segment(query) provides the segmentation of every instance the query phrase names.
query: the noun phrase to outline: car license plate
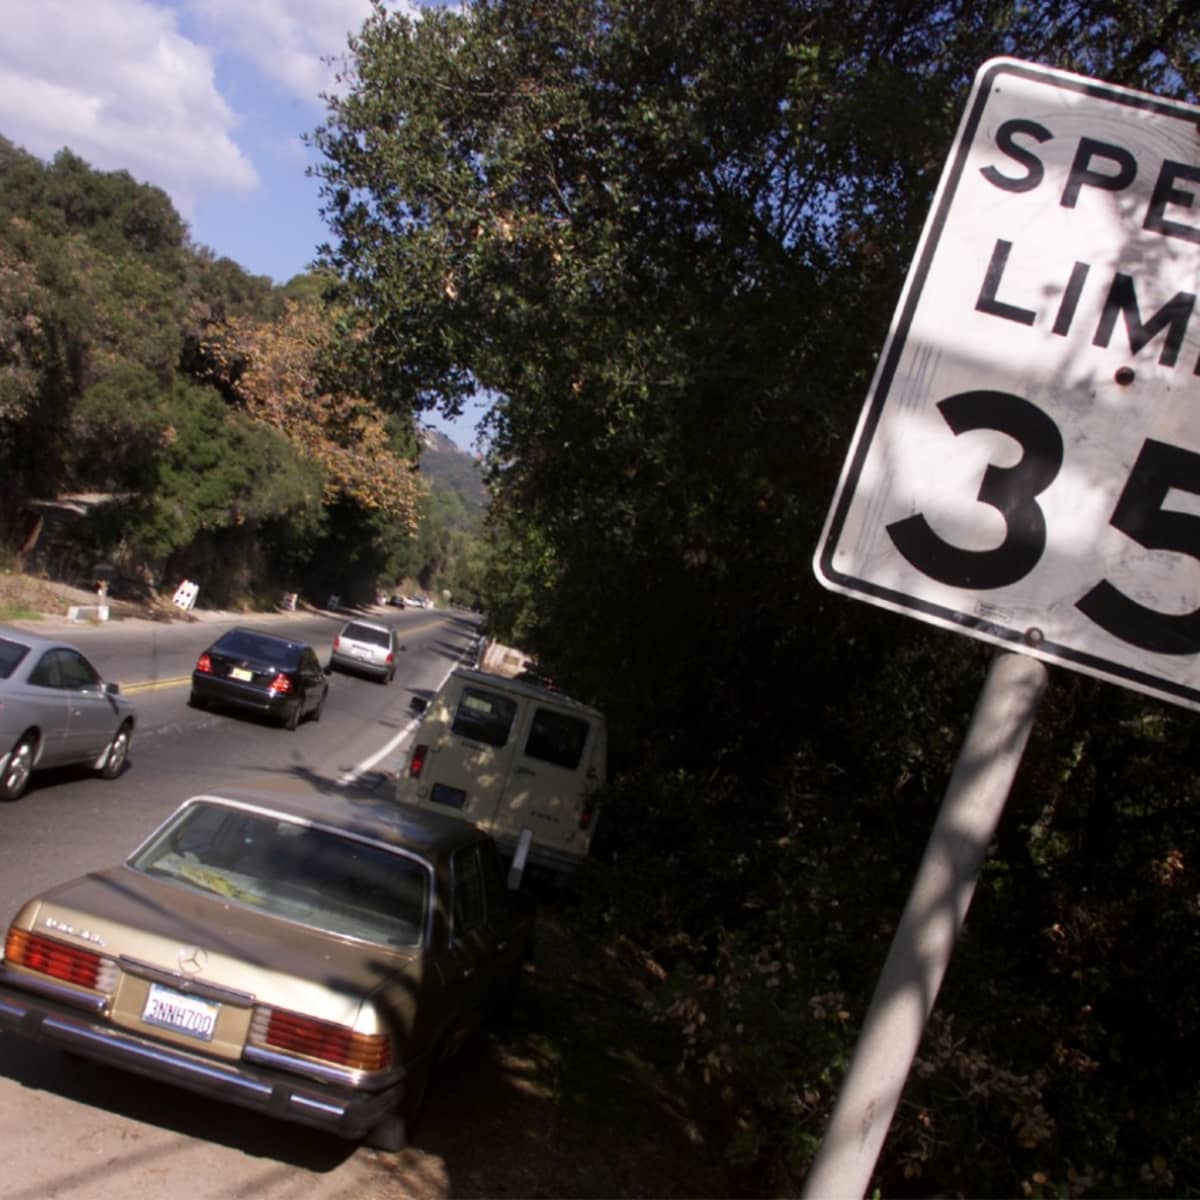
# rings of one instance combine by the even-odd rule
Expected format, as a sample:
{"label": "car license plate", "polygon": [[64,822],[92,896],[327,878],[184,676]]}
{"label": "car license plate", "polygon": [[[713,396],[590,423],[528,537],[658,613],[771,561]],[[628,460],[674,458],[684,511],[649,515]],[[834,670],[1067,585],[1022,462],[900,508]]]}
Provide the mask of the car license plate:
{"label": "car license plate", "polygon": [[228,672],[232,678],[242,681],[252,681],[253,677],[253,672],[244,668],[234,667]]}
{"label": "car license plate", "polygon": [[142,1022],[178,1031],[204,1041],[212,1041],[220,1005],[187,995],[152,982],[142,1016]]}

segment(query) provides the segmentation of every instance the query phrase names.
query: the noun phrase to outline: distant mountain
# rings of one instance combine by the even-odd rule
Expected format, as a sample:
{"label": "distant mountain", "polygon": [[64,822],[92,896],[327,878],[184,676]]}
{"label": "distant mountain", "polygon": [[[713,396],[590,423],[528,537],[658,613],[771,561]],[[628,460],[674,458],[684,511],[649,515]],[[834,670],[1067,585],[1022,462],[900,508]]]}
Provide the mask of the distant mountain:
{"label": "distant mountain", "polygon": [[420,473],[428,479],[432,486],[455,492],[467,508],[476,510],[481,515],[487,501],[479,463],[475,456],[464,451],[442,433],[429,426],[421,426],[419,430],[421,449],[419,464]]}

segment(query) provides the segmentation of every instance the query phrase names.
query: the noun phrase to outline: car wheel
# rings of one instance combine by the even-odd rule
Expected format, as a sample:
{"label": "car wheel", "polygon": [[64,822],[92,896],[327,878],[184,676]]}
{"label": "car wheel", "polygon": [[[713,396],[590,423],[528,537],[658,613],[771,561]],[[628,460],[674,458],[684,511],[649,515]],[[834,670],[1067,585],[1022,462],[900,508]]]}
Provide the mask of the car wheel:
{"label": "car wheel", "polygon": [[328,688],[322,695],[316,706],[312,711],[310,715],[311,719],[314,723],[320,721],[324,704],[327,697]]}
{"label": "car wheel", "polygon": [[22,795],[27,785],[32,772],[36,749],[36,736],[27,733],[19,739],[13,749],[4,773],[0,780],[0,801],[14,801]]}
{"label": "car wheel", "polygon": [[117,731],[110,744],[103,764],[99,770],[100,777],[108,780],[115,779],[121,772],[126,762],[130,746],[132,733],[132,724],[126,720]]}
{"label": "car wheel", "polygon": [[288,712],[284,720],[284,726],[286,730],[293,732],[297,729],[300,722],[301,712],[303,703],[302,699],[297,699],[296,703]]}

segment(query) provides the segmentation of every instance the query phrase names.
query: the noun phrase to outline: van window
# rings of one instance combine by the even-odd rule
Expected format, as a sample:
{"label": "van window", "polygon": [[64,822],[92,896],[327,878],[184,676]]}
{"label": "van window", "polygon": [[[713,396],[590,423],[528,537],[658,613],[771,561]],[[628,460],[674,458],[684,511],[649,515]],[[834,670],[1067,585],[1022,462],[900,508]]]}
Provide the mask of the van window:
{"label": "van window", "polygon": [[453,733],[496,747],[504,746],[508,739],[517,708],[516,702],[509,698],[480,688],[465,686],[451,727]]}
{"label": "van window", "polygon": [[526,755],[566,769],[574,770],[579,766],[587,739],[588,723],[581,719],[541,707],[535,709],[524,751]]}

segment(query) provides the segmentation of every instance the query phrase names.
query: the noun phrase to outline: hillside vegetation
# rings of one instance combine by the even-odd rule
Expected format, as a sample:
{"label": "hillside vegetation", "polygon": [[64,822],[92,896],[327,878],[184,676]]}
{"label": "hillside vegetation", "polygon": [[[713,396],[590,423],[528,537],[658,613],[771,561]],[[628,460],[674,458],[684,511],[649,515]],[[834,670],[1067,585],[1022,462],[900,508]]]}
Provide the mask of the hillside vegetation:
{"label": "hillside vegetation", "polygon": [[[458,491],[445,496],[416,471],[419,448],[412,415],[376,404],[342,311],[326,299],[329,278],[306,274],[279,286],[193,244],[166,195],[122,172],[97,172],[66,149],[47,165],[0,137],[0,549],[19,565],[42,566],[72,582],[90,582],[95,564],[108,561],[119,571],[114,591],[148,593],[186,577],[197,581],[207,602],[218,604],[276,600],[284,590],[362,598],[405,577],[472,595],[465,562],[482,513],[473,499],[470,521],[459,510]],[[64,524],[47,503],[78,492],[89,495],[84,518]]]}

